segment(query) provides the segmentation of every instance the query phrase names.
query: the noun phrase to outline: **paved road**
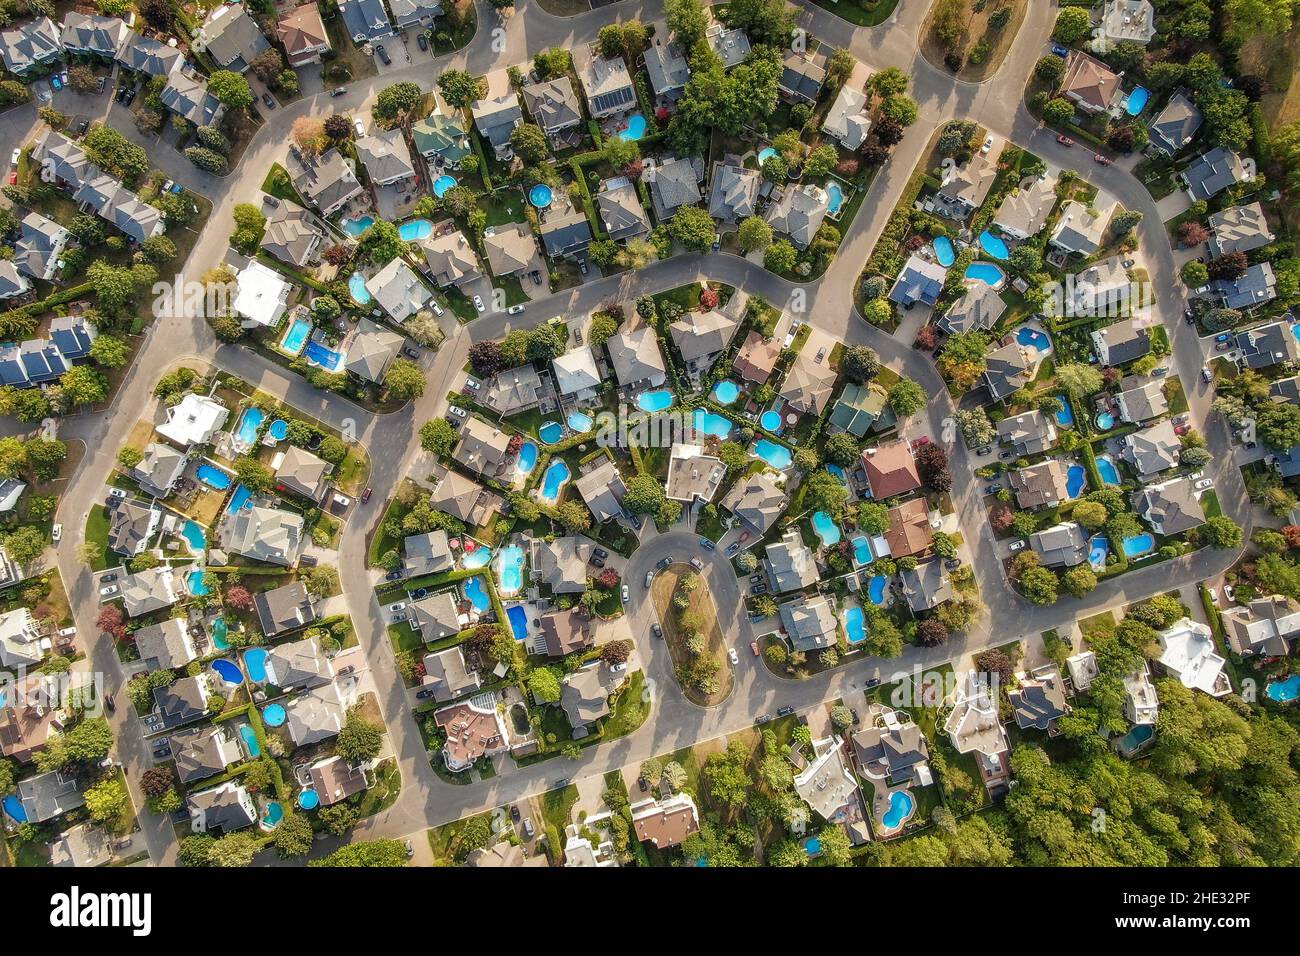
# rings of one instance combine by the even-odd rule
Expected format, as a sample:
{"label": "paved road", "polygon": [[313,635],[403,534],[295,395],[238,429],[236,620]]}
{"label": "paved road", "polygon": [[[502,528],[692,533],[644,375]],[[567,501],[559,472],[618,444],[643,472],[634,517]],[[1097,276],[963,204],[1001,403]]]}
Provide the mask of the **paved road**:
{"label": "paved road", "polygon": [[[957,82],[918,56],[915,39],[926,5],[906,4],[889,24],[860,30],[817,8],[802,7],[799,21],[816,36],[851,50],[873,69],[897,65],[912,75],[922,115],[876,178],[829,271],[819,281],[796,286],[734,255],[685,255],[532,302],[521,316],[487,315],[453,333],[426,368],[429,385],[422,399],[391,415],[375,416],[338,397],[318,392],[250,349],[219,345],[201,318],[159,318],[110,413],[69,417],[62,436],[87,443],[87,453],[62,500],[59,518],[68,530],[56,554],[82,634],[92,633],[96,604],[90,577],[77,557],[88,502],[96,500],[133,423],[152,411],[151,388],[163,368],[202,357],[332,425],[351,432],[371,450],[373,502],[359,509],[343,532],[339,562],[345,597],[368,659],[403,777],[403,792],[392,808],[359,826],[358,837],[399,836],[545,790],[559,778],[587,776],[751,725],[755,715],[786,705],[805,710],[879,677],[947,661],[1018,634],[1033,636],[1067,618],[1204,579],[1223,570],[1236,555],[1207,551],[1124,575],[1099,587],[1087,600],[1044,609],[1030,605],[1008,589],[973,481],[958,481],[953,499],[974,554],[973,565],[989,613],[978,626],[939,649],[910,648],[896,661],[865,660],[803,682],[782,681],[746,652],[741,655],[734,691],[722,705],[706,710],[684,700],[673,679],[666,649],[647,634],[653,611],[637,586],[659,557],[697,554],[709,563],[706,574],[742,650],[749,639],[735,579],[724,560],[700,549],[686,529],[648,536],[626,572],[635,593],[628,612],[657,701],[651,717],[639,731],[612,743],[587,748],[578,762],[558,760],[509,771],[471,787],[446,784],[432,772],[389,649],[383,612],[374,598],[365,564],[366,536],[386,500],[419,455],[418,426],[444,409],[445,397],[464,363],[469,344],[560,315],[583,315],[605,301],[622,301],[698,279],[720,280],[793,308],[790,295],[799,288],[809,320],[844,342],[874,347],[887,365],[919,381],[933,398],[925,412],[906,424],[905,435],[945,436],[953,408],[929,358],[864,322],[853,312],[853,283],[935,128],[953,118],[967,118],[1063,167],[1086,162],[1086,154],[1059,147],[1023,108],[1022,93],[1031,66],[1045,49],[1056,9],[1034,3],[999,74],[980,85]],[[617,18],[658,18],[658,4],[621,3],[568,19],[554,18],[527,0],[499,31],[491,7],[478,3],[481,29],[464,51],[355,84],[339,99],[308,98],[281,109],[251,142],[238,169],[222,180],[156,156],[174,178],[214,199],[214,216],[187,264],[187,274],[196,278],[224,257],[232,206],[254,198],[268,165],[283,158],[284,131],[295,117],[318,111],[359,110],[381,85],[408,78],[429,86],[442,69],[461,66],[480,73],[526,59],[532,51],[555,45],[571,48],[593,39],[600,26]],[[1198,421],[1205,421],[1211,394],[1199,380],[1200,346],[1176,319],[1182,306],[1173,258],[1153,203],[1143,187],[1119,167],[1079,170],[1128,207],[1146,213],[1140,235],[1162,315],[1171,316],[1175,363]],[[1206,430],[1216,461],[1211,467],[1226,512],[1249,528],[1250,510],[1220,422]],[[113,723],[133,790],[149,756],[122,707]],[[155,864],[173,864],[176,850],[170,827],[143,813],[146,843]],[[120,688],[122,677],[109,639],[95,640],[91,657],[110,688]],[[949,445],[955,474],[974,466],[963,448]]]}

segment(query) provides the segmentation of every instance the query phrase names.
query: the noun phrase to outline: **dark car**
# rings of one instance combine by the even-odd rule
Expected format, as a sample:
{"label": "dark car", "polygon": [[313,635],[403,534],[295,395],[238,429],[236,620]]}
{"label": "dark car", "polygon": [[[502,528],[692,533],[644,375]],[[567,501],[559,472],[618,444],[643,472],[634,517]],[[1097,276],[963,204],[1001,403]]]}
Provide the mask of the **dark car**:
{"label": "dark car", "polygon": [[773,716],[770,714],[763,714],[758,716],[755,720],[755,725],[762,725],[773,720]]}
{"label": "dark car", "polygon": [[399,570],[390,571],[385,576],[384,580],[390,582],[399,580],[403,575],[403,571],[399,569]]}
{"label": "dark car", "polygon": [[134,99],[137,92],[134,87],[127,88],[125,97],[122,102],[124,106],[130,106]]}
{"label": "dark car", "polygon": [[882,679],[875,677],[868,680],[865,684],[865,688],[869,689],[874,688],[880,685]]}
{"label": "dark car", "polygon": [[385,65],[391,65],[391,59],[382,44],[380,44],[375,46],[375,53]]}
{"label": "dark car", "polygon": [[668,557],[665,557],[658,562],[656,566],[657,570],[663,570],[669,567],[672,563],[672,559]]}
{"label": "dark car", "polygon": [[364,503],[368,502],[372,493],[372,489],[370,487],[366,487],[362,493],[360,500]]}
{"label": "dark car", "polygon": [[302,554],[299,559],[299,564],[307,566],[316,566],[318,563],[318,559],[316,556],[309,554]]}
{"label": "dark car", "polygon": [[1067,57],[1069,54],[1069,48],[1059,43],[1053,43],[1051,49],[1052,53],[1061,57]]}
{"label": "dark car", "polygon": [[600,548],[595,548],[592,553],[598,558],[604,559],[608,557],[608,551],[604,549]]}
{"label": "dark car", "polygon": [[578,262],[581,274],[586,276],[588,273],[588,268],[586,260],[581,257]]}
{"label": "dark car", "polygon": [[262,101],[267,107],[267,108],[272,110],[276,108],[277,104],[274,98],[268,93],[264,93],[262,97]]}
{"label": "dark car", "polygon": [[794,707],[786,705],[778,709],[777,713],[778,717],[783,717],[788,716],[794,713]]}
{"label": "dark car", "polygon": [[89,120],[84,119],[77,125],[76,134],[79,136],[85,134],[89,126]]}
{"label": "dark car", "polygon": [[1011,459],[1015,454],[1011,451],[1005,451],[999,454],[999,460],[1007,460]]}
{"label": "dark car", "polygon": [[115,713],[115,703],[112,695],[104,695],[104,703],[105,707],[109,713]]}
{"label": "dark car", "polygon": [[764,593],[768,590],[766,584],[753,585],[750,589],[751,593],[756,596]]}
{"label": "dark car", "polygon": [[330,90],[329,95],[331,97],[337,97],[345,94],[347,91],[346,87],[339,86],[341,87],[336,87]]}
{"label": "dark car", "polygon": [[421,690],[416,693],[416,699],[426,699],[434,696],[436,692],[436,688],[429,688],[427,689]]}
{"label": "dark car", "polygon": [[420,358],[420,351],[414,346],[407,346],[402,350],[409,358],[416,359]]}
{"label": "dark car", "polygon": [[513,821],[518,822],[521,816],[520,811],[517,805],[512,805],[510,811],[511,817]]}
{"label": "dark car", "polygon": [[540,270],[533,270],[531,273],[531,277],[536,285],[540,285],[544,282]]}
{"label": "dark car", "polygon": [[429,45],[427,37],[424,33],[417,34],[417,45],[421,51],[427,51]]}
{"label": "dark car", "polygon": [[706,538],[702,538],[699,540],[700,546],[707,550],[713,551],[717,545],[711,540]]}
{"label": "dark car", "polygon": [[594,556],[590,559],[590,563],[594,566],[603,569],[605,562],[601,559]]}

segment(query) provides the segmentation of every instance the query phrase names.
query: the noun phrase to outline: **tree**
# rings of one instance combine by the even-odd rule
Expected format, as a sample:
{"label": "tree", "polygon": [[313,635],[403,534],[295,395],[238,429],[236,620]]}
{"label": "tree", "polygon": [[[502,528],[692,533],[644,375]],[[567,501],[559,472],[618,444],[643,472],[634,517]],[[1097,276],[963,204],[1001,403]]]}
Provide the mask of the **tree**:
{"label": "tree", "polygon": [[915,100],[905,95],[896,95],[886,98],[881,107],[881,114],[882,118],[898,124],[902,127],[908,127],[915,123],[919,115],[919,107]]}
{"label": "tree", "polygon": [[254,101],[253,93],[245,77],[238,73],[227,70],[218,70],[211,74],[208,81],[208,91],[229,109],[240,109],[250,106]]}
{"label": "tree", "polygon": [[400,401],[404,401],[420,397],[424,393],[425,379],[419,365],[408,359],[398,358],[393,361],[384,377],[384,386],[392,397]]}
{"label": "tree", "polygon": [[534,65],[540,76],[544,79],[556,78],[565,74],[572,68],[573,63],[570,51],[561,47],[555,47],[540,52],[534,56]]}
{"label": "tree", "polygon": [[336,739],[336,753],[354,766],[373,759],[379,754],[382,744],[383,730],[381,726],[361,717],[355,712],[350,712]]}
{"label": "tree", "polygon": [[733,812],[743,806],[750,797],[753,784],[747,770],[752,755],[742,740],[732,739],[724,751],[712,753],[706,760],[701,772],[708,784],[710,796],[730,808]]}
{"label": "tree", "polygon": [[945,643],[949,635],[946,626],[936,618],[928,618],[918,622],[916,634],[918,643],[925,647],[935,647]]}
{"label": "tree", "polygon": [[97,123],[92,125],[82,140],[82,147],[89,159],[111,174],[123,180],[132,180],[148,172],[150,164],[147,152],[141,147],[129,142],[118,130]]}
{"label": "tree", "polygon": [[231,237],[231,245],[250,256],[256,253],[262,241],[266,223],[266,218],[256,206],[246,203],[237,204],[232,211],[232,217],[236,225],[236,231]]}
{"label": "tree", "polygon": [[[1044,119],[1050,124],[1056,126],[1062,126],[1069,123],[1072,119],[1074,114],[1074,106],[1071,101],[1059,97],[1051,100],[1044,105],[1042,110]],[[1067,12],[1081,8],[1068,8]]]}
{"label": "tree", "polygon": [[745,253],[764,250],[772,244],[773,238],[773,231],[771,227],[761,216],[755,215],[746,218],[740,222],[737,234],[738,243],[741,251]]}
{"label": "tree", "polygon": [[192,146],[185,149],[184,154],[193,165],[203,170],[219,175],[224,174],[228,167],[228,162],[225,157],[213,150],[200,146]]}
{"label": "tree", "polygon": [[1257,409],[1256,417],[1256,432],[1259,439],[1272,448],[1280,450],[1286,450],[1300,444],[1300,408],[1294,405],[1268,403]]}
{"label": "tree", "polygon": [[1022,594],[1032,602],[1039,605],[1049,605],[1055,603],[1058,598],[1058,577],[1050,570],[1040,566],[1032,566],[1024,569],[1021,574],[1017,583]]}
{"label": "tree", "polygon": [[1207,264],[1207,272],[1211,279],[1231,281],[1241,277],[1247,270],[1249,262],[1246,252],[1239,250],[1234,250],[1212,259]]}
{"label": "tree", "polygon": [[926,395],[918,383],[909,378],[902,378],[889,389],[888,396],[888,401],[892,410],[901,419],[909,418],[926,406],[928,400]]}
{"label": "tree", "polygon": [[1035,66],[1035,75],[1047,85],[1054,88],[1060,81],[1064,74],[1065,64],[1064,59],[1055,55],[1047,55],[1039,59]]}
{"label": "tree", "polygon": [[847,496],[845,485],[835,476],[826,470],[817,470],[806,478],[803,487],[805,504],[811,511],[823,511],[835,518],[842,514]]}
{"label": "tree", "polygon": [[968,447],[978,447],[991,444],[997,437],[996,430],[983,408],[960,409],[954,414],[955,421]]}
{"label": "tree", "polygon": [[863,384],[876,377],[880,370],[881,366],[878,354],[872,349],[866,346],[858,345],[851,345],[845,347],[841,357],[841,371],[851,381],[857,384]]}
{"label": "tree", "polygon": [[667,26],[684,50],[692,50],[703,37],[710,20],[700,0],[666,0],[664,7]]}
{"label": "tree", "polygon": [[1206,242],[1210,237],[1209,229],[1202,223],[1196,220],[1185,220],[1178,228],[1179,239],[1184,247],[1191,248]]}
{"label": "tree", "polygon": [[788,240],[780,239],[766,249],[764,256],[764,267],[770,271],[778,273],[789,273],[794,267],[798,255],[793,245]]}
{"label": "tree", "polygon": [[1092,28],[1091,17],[1087,8],[1077,7],[1068,7],[1060,11],[1052,35],[1054,39],[1063,44],[1070,45],[1080,43],[1090,35]]}
{"label": "tree", "polygon": [[1223,515],[1218,515],[1208,519],[1197,531],[1198,536],[1214,549],[1235,549],[1240,548],[1244,540],[1244,534],[1243,529],[1228,517]]}
{"label": "tree", "polygon": [[291,138],[295,145],[307,156],[315,156],[327,148],[329,141],[324,121],[313,116],[303,116],[294,120],[291,130]]}
{"label": "tree", "polygon": [[1104,526],[1109,517],[1109,513],[1106,507],[1098,501],[1081,501],[1076,504],[1072,513],[1072,519],[1086,529],[1092,531]]}
{"label": "tree", "polygon": [[208,853],[208,865],[224,868],[245,868],[251,865],[253,859],[260,848],[260,842],[246,830],[225,835],[211,844]]}
{"label": "tree", "polygon": [[1206,265],[1193,259],[1184,263],[1180,270],[1180,277],[1183,283],[1190,288],[1198,288],[1209,282],[1209,273]]}
{"label": "tree", "polygon": [[448,104],[457,108],[464,108],[487,95],[488,89],[486,79],[461,70],[451,69],[442,72],[437,81],[438,87]]}
{"label": "tree", "polygon": [[1069,362],[1056,365],[1056,375],[1058,383],[1071,398],[1080,399],[1101,390],[1104,384],[1101,372],[1089,365],[1077,362]]}
{"label": "tree", "polygon": [[614,666],[626,663],[633,648],[632,642],[627,640],[613,640],[601,646],[600,659],[607,665]]}
{"label": "tree", "polygon": [[98,403],[104,400],[108,393],[108,381],[102,374],[89,366],[81,365],[69,369],[63,376],[60,383],[62,387],[62,397],[65,404],[70,407],[76,407]]}
{"label": "tree", "polygon": [[429,420],[420,429],[421,444],[424,449],[440,457],[446,457],[456,445],[458,437],[454,428],[443,418]]}
{"label": "tree", "polygon": [[323,858],[309,862],[310,867],[403,867],[409,864],[404,844],[401,840],[389,839],[351,843]]}
{"label": "tree", "polygon": [[116,824],[130,808],[130,798],[125,786],[118,777],[109,777],[88,788],[84,792],[85,803],[92,821],[102,824],[111,824],[110,829],[117,831]]}
{"label": "tree", "polygon": [[314,835],[311,824],[303,814],[292,813],[283,817],[273,834],[272,841],[281,859],[306,856],[312,848]]}
{"label": "tree", "polygon": [[510,136],[510,141],[515,153],[528,164],[541,164],[549,155],[549,144],[544,133],[540,127],[531,123],[521,123],[515,127]]}
{"label": "tree", "polygon": [[1223,6],[1228,22],[1226,37],[1233,45],[1237,46],[1258,35],[1268,34],[1277,36],[1284,35],[1291,29],[1296,4],[1290,0],[1226,0]]}
{"label": "tree", "polygon": [[1064,572],[1061,577],[1061,584],[1065,591],[1076,598],[1083,598],[1097,587],[1098,581],[1095,573],[1086,565],[1079,565]]}
{"label": "tree", "polygon": [[826,441],[824,450],[827,460],[846,468],[850,467],[855,464],[860,455],[860,451],[857,440],[852,434],[844,432],[831,435]]}
{"label": "tree", "polygon": [[530,672],[527,679],[529,689],[534,698],[541,703],[554,703],[560,700],[562,691],[559,679],[554,670],[548,667],[537,667]]}
{"label": "tree", "polygon": [[711,248],[715,234],[715,225],[707,211],[699,207],[690,206],[678,210],[669,223],[669,232],[673,239],[689,250],[704,253]]}
{"label": "tree", "polygon": [[567,532],[572,533],[587,530],[592,526],[593,520],[590,511],[582,504],[574,500],[568,500],[559,504],[556,508],[556,517]]}

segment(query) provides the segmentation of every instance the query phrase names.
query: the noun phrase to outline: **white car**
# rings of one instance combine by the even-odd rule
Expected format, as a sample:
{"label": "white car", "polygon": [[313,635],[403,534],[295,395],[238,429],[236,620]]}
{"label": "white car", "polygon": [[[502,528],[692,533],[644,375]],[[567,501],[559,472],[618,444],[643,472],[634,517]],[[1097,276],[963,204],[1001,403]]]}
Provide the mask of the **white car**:
{"label": "white car", "polygon": [[61,540],[62,528],[61,524],[57,523],[52,526],[51,533],[52,542],[56,544]]}
{"label": "white car", "polygon": [[11,155],[11,165],[17,168],[21,155],[21,148],[15,148]]}
{"label": "white car", "polygon": [[455,416],[463,419],[467,416],[467,412],[463,407],[457,406],[451,406],[450,411]]}
{"label": "white car", "polygon": [[99,592],[101,597],[108,597],[117,593],[119,589],[117,584],[101,587]]}
{"label": "white car", "polygon": [[728,656],[731,663],[734,666],[738,665],[739,658],[736,649],[733,647],[728,649]]}
{"label": "white car", "polygon": [[468,378],[466,381],[466,387],[476,391],[480,389],[480,383],[476,379],[472,378]]}
{"label": "white car", "polygon": [[1194,488],[1198,490],[1210,489],[1213,485],[1213,479],[1203,479],[1194,483]]}
{"label": "white car", "polygon": [[1225,601],[1230,603],[1234,601],[1235,590],[1233,586],[1229,584],[1225,584],[1223,590]]}
{"label": "white car", "polygon": [[357,137],[363,137],[366,135],[363,121],[359,119],[354,121],[354,126]]}
{"label": "white car", "polygon": [[124,499],[127,497],[127,493],[124,489],[118,488],[111,488],[108,493],[109,498]]}
{"label": "white car", "polygon": [[406,607],[405,602],[398,602],[391,605],[388,610],[392,613],[398,613],[404,611]]}
{"label": "white car", "polygon": [[474,298],[474,308],[478,309],[481,312],[486,312],[488,307],[483,304],[483,297],[477,294]]}
{"label": "white car", "polygon": [[431,301],[430,306],[433,311],[437,316],[441,316],[444,314],[444,310],[442,308],[436,301]]}
{"label": "white car", "polygon": [[989,153],[993,145],[994,141],[993,136],[988,136],[981,147],[981,153],[985,154]]}
{"label": "white car", "polygon": [[507,314],[511,315],[515,315],[523,312],[526,307],[522,304],[518,304],[507,308]]}
{"label": "white car", "polygon": [[1009,550],[1012,552],[1017,552],[1023,549],[1026,545],[1026,541],[1022,540],[1017,540],[1011,544]]}
{"label": "white car", "polygon": [[621,597],[622,601],[627,602],[630,598],[630,592],[628,587],[625,583],[621,589]]}

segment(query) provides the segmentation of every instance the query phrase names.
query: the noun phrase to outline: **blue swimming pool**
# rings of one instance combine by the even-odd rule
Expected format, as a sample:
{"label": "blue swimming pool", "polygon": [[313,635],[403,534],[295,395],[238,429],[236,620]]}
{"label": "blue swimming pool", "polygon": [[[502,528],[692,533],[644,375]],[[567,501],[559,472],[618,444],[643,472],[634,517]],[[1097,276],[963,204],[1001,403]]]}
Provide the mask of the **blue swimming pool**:
{"label": "blue swimming pool", "polygon": [[540,497],[543,503],[553,505],[557,502],[564,485],[569,481],[571,474],[569,467],[563,459],[557,458],[550,463],[544,473]]}
{"label": "blue swimming pool", "polygon": [[1095,421],[1097,427],[1103,430],[1107,430],[1113,427],[1116,421],[1115,417],[1110,411],[1104,411],[1097,414]]}
{"label": "blue swimming pool", "polygon": [[832,217],[838,216],[842,209],[846,197],[842,189],[838,183],[833,181],[827,184],[826,189],[828,197],[828,214]]}
{"label": "blue swimming pool", "polygon": [[852,544],[855,562],[860,566],[864,566],[872,562],[873,556],[870,545],[869,540],[866,535],[857,535],[852,540]]}
{"label": "blue swimming pool", "polygon": [[671,390],[666,388],[642,393],[638,396],[636,403],[641,410],[652,413],[662,411],[672,406],[674,402],[674,396]]}
{"label": "blue swimming pool", "polygon": [[1016,332],[1015,338],[1017,343],[1023,346],[1032,348],[1041,353],[1051,352],[1051,340],[1045,332],[1030,326],[1022,326]]}
{"label": "blue swimming pool", "polygon": [[966,269],[964,275],[965,279],[982,282],[996,289],[1000,288],[1005,283],[1005,274],[1001,268],[995,264],[984,262],[973,262]]}
{"label": "blue swimming pool", "polygon": [[1097,458],[1097,466],[1100,476],[1105,484],[1119,486],[1120,480],[1116,466],[1112,459],[1104,455]]}
{"label": "blue swimming pool", "polygon": [[217,490],[224,490],[230,487],[233,477],[227,472],[211,464],[204,462],[198,465],[196,469],[196,475],[200,481]]}
{"label": "blue swimming pool", "polygon": [[251,682],[262,683],[267,680],[266,663],[269,654],[263,647],[253,647],[246,651],[244,657],[245,667]]}
{"label": "blue swimming pool", "polygon": [[637,111],[629,116],[625,127],[619,132],[618,137],[623,140],[635,141],[640,139],[644,136],[647,126],[647,121],[644,115]]}
{"label": "blue swimming pool", "polygon": [[529,190],[529,200],[530,204],[539,209],[544,209],[550,206],[553,201],[553,193],[550,186],[543,184],[536,184]]}
{"label": "blue swimming pool", "polygon": [[6,795],[3,800],[3,808],[6,814],[17,823],[22,824],[27,822],[28,818],[22,803],[20,799],[15,795]]}
{"label": "blue swimming pool", "polygon": [[1129,94],[1126,102],[1125,109],[1129,116],[1137,116],[1143,111],[1149,100],[1149,92],[1145,87],[1138,86]]}
{"label": "blue swimming pool", "polygon": [[262,717],[265,724],[271,727],[278,727],[284,724],[287,715],[283,706],[278,703],[272,703],[265,706],[262,711]]}
{"label": "blue swimming pool", "polygon": [[819,855],[822,851],[822,845],[820,840],[815,837],[809,837],[803,844],[807,855],[811,857]]}
{"label": "blue swimming pool", "polygon": [[365,277],[359,272],[355,272],[348,278],[348,285],[349,293],[355,302],[359,305],[364,306],[370,303],[372,297],[365,284]]}
{"label": "blue swimming pool", "polygon": [[887,591],[888,578],[882,574],[877,574],[871,579],[868,590],[869,598],[873,604],[880,606],[884,604]]}
{"label": "blue swimming pool", "polygon": [[497,559],[497,570],[501,591],[506,594],[513,594],[522,589],[523,579],[524,551],[521,546],[511,546],[503,549],[499,552]]}
{"label": "blue swimming pool", "polygon": [[240,443],[251,447],[257,440],[258,432],[266,416],[263,410],[254,406],[246,409],[241,417],[236,436]]}
{"label": "blue swimming pool", "polygon": [[888,811],[882,816],[882,823],[885,828],[892,831],[900,828],[905,821],[911,817],[915,809],[915,800],[908,790],[898,790],[890,794]]}
{"label": "blue swimming pool", "polygon": [[247,504],[248,504],[252,496],[251,491],[245,486],[240,483],[235,489],[227,506],[227,513],[233,514],[237,512]]}
{"label": "blue swimming pool", "polygon": [[[463,592],[466,599],[470,601],[475,610],[481,614],[485,612],[491,608],[491,602],[483,577],[475,576],[467,580],[463,587]],[[522,549],[520,557],[522,562]]]}
{"label": "blue swimming pool", "polygon": [[212,662],[212,668],[222,679],[226,684],[237,686],[243,682],[243,674],[235,663],[229,660],[220,658]]}
{"label": "blue swimming pool", "polygon": [[344,353],[337,352],[316,341],[309,341],[304,351],[303,355],[307,361],[331,372],[336,372],[342,365],[345,357]]}
{"label": "blue swimming pool", "polygon": [[593,423],[593,418],[588,414],[576,410],[570,412],[566,418],[567,425],[576,433],[584,433],[592,429]]}
{"label": "blue swimming pool", "polygon": [[1109,543],[1108,538],[1102,535],[1098,535],[1091,538],[1089,544],[1089,565],[1096,570],[1100,570],[1105,567],[1106,559],[1109,554]]}
{"label": "blue swimming pool", "polygon": [[185,540],[191,551],[196,554],[201,555],[206,548],[206,536],[205,529],[193,519],[186,521],[181,530],[181,535]]}
{"label": "blue swimming pool", "polygon": [[1149,532],[1123,539],[1122,546],[1125,556],[1130,559],[1142,556],[1152,551],[1155,546],[1155,539]]}
{"label": "blue swimming pool", "polygon": [[945,235],[941,235],[934,238],[932,245],[934,250],[937,262],[945,268],[950,266],[955,262],[956,254],[951,239]]}
{"label": "blue swimming pool", "polygon": [[457,185],[457,180],[449,175],[445,174],[440,176],[434,181],[433,190],[436,198],[440,199],[452,188]]}
{"label": "blue swimming pool", "polygon": [[767,439],[761,439],[753,446],[753,453],[769,465],[778,470],[784,470],[792,463],[792,452],[785,446]]}
{"label": "blue swimming pool", "polygon": [[[434,226],[430,220],[422,218],[417,218],[402,223],[399,227],[399,236],[402,240],[410,242],[423,239],[431,235]],[[434,194],[441,196],[437,192],[437,184],[435,181]]]}
{"label": "blue swimming pool", "polygon": [[712,393],[713,400],[722,405],[730,405],[738,398],[740,391],[738,384],[730,380],[722,380],[715,384]]}
{"label": "blue swimming pool", "polygon": [[1059,395],[1055,397],[1062,403],[1062,409],[1055,413],[1055,418],[1057,425],[1064,427],[1072,426],[1074,422],[1074,417],[1071,404],[1069,398],[1064,395]]}
{"label": "blue swimming pool", "polygon": [[692,418],[692,426],[694,430],[708,436],[712,436],[724,439],[728,437],[733,427],[732,421],[726,417],[701,409],[696,409]]}
{"label": "blue swimming pool", "polygon": [[517,469],[520,474],[528,474],[535,467],[538,456],[538,445],[534,442],[526,441],[520,446],[516,464]]}
{"label": "blue swimming pool", "polygon": [[761,150],[758,154],[758,161],[760,168],[767,160],[780,155],[778,150],[770,146]]}
{"label": "blue swimming pool", "polygon": [[1000,237],[985,229],[978,237],[979,244],[984,253],[1000,261],[1006,261],[1011,254],[1005,241]]}
{"label": "blue swimming pool", "polygon": [[368,215],[357,219],[348,219],[343,221],[341,225],[344,233],[353,238],[358,238],[368,229],[374,224],[374,218]]}
{"label": "blue swimming pool", "polygon": [[312,324],[304,318],[300,317],[293,322],[280,343],[281,350],[292,356],[297,356],[303,349],[311,332]]}
{"label": "blue swimming pool", "polygon": [[841,540],[842,534],[841,530],[828,513],[821,511],[816,511],[812,519],[812,526],[824,546],[828,547],[836,544]]}
{"label": "blue swimming pool", "polygon": [[1070,465],[1067,471],[1067,494],[1070,499],[1075,499],[1080,495],[1086,486],[1086,470],[1082,464],[1075,463]]}
{"label": "blue swimming pool", "polygon": [[528,616],[526,608],[522,605],[516,604],[506,608],[508,621],[514,638],[518,641],[524,641],[528,635]]}
{"label": "blue swimming pool", "polygon": [[275,419],[268,428],[267,434],[276,441],[283,441],[287,436],[289,427],[288,422],[282,419]]}
{"label": "blue swimming pool", "polygon": [[1300,696],[1300,674],[1294,674],[1281,681],[1271,681],[1266,684],[1265,693],[1268,698],[1278,703],[1288,704],[1296,701]]}
{"label": "blue swimming pool", "polygon": [[563,438],[564,432],[563,426],[560,422],[552,420],[543,423],[539,429],[539,436],[543,442],[550,444],[554,444],[559,442]]}
{"label": "blue swimming pool", "polygon": [[261,756],[261,749],[255,733],[252,727],[246,723],[240,726],[239,732],[246,746],[250,757],[257,758]]}
{"label": "blue swimming pool", "polygon": [[775,433],[779,433],[782,425],[782,417],[780,413],[774,410],[766,410],[760,417],[760,424],[767,431]]}
{"label": "blue swimming pool", "polygon": [[314,789],[308,788],[299,792],[297,799],[299,807],[305,810],[314,810],[319,804],[319,795]]}
{"label": "blue swimming pool", "polygon": [[[462,568],[472,570],[482,568],[490,562],[492,555],[491,549],[484,545],[467,541],[462,558]],[[469,544],[476,544],[471,548]]]}
{"label": "blue swimming pool", "polygon": [[219,617],[212,624],[209,632],[215,649],[220,650],[226,650],[230,646],[227,640],[228,629],[228,625],[225,619]]}
{"label": "blue swimming pool", "polygon": [[850,644],[862,643],[866,639],[865,616],[863,610],[860,606],[854,605],[846,610],[844,620],[847,638]]}
{"label": "blue swimming pool", "polygon": [[833,463],[828,463],[825,467],[827,471],[843,482],[847,483],[847,477],[846,473],[842,467]]}
{"label": "blue swimming pool", "polygon": [[262,826],[268,829],[272,829],[280,823],[284,815],[283,807],[278,801],[272,801],[267,804],[266,812],[261,821]]}
{"label": "blue swimming pool", "polygon": [[201,569],[197,569],[186,574],[186,587],[190,595],[197,597],[207,596],[210,592],[210,589],[204,580],[205,576],[205,572]]}

